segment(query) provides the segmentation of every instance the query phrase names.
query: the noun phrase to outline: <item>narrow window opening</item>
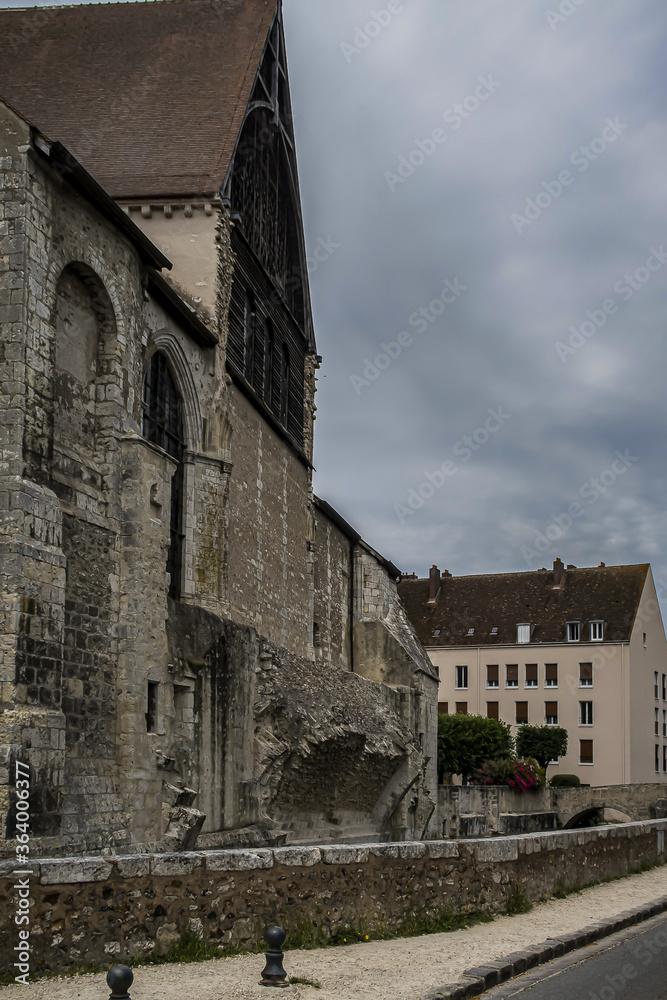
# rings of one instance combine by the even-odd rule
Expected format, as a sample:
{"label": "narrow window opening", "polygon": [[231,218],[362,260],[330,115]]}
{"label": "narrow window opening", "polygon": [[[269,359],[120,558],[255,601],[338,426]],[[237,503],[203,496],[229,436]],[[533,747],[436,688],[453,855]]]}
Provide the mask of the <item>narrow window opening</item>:
{"label": "narrow window opening", "polygon": [[169,368],[166,356],[158,350],[152,357],[144,380],[143,425],[143,436],[163,449],[178,463],[171,482],[170,540],[167,558],[167,571],[170,575],[169,596],[176,600],[180,599],[181,587],[183,532],[184,470],[185,441],[183,433],[182,402]]}
{"label": "narrow window opening", "polygon": [[149,681],[147,685],[146,710],[145,716],[147,732],[152,733],[157,732],[158,698],[158,683]]}

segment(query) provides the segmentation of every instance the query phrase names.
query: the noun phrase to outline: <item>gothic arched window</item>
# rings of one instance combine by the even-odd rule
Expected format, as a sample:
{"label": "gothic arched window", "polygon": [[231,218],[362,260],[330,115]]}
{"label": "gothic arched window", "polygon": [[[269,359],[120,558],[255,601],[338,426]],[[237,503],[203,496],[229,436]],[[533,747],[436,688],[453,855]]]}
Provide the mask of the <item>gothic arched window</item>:
{"label": "gothic arched window", "polygon": [[159,446],[178,462],[177,469],[172,478],[171,488],[170,543],[167,558],[167,571],[170,575],[169,596],[176,600],[180,599],[182,564],[183,532],[184,456],[186,446],[184,440],[182,402],[164,353],[156,351],[151,358],[144,382],[143,415],[143,434],[146,439]]}

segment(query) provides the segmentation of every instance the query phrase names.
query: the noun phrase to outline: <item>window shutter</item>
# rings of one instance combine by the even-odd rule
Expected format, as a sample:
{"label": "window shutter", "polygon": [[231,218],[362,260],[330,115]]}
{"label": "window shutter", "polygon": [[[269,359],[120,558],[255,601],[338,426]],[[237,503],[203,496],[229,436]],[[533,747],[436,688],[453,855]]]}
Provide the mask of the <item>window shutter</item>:
{"label": "window shutter", "polygon": [[580,763],[593,763],[593,740],[580,740]]}
{"label": "window shutter", "polygon": [[516,702],[516,723],[528,723],[528,702]]}
{"label": "window shutter", "polygon": [[545,702],[545,715],[552,717],[558,717],[558,702]]}
{"label": "window shutter", "polygon": [[448,714],[448,702],[438,702],[438,714]]}
{"label": "window shutter", "polygon": [[499,665],[487,665],[487,682],[492,683],[498,684],[499,680]]}
{"label": "window shutter", "polygon": [[584,681],[588,681],[592,680],[593,676],[593,666],[592,662],[588,663],[580,663],[580,680]]}
{"label": "window shutter", "polygon": [[550,663],[545,665],[545,681],[558,681],[558,664]]}
{"label": "window shutter", "polygon": [[507,665],[506,669],[507,671],[507,682],[518,682],[518,664],[516,665]]}
{"label": "window shutter", "polygon": [[499,702],[487,702],[487,717],[491,719],[499,719]]}
{"label": "window shutter", "polygon": [[462,714],[464,715],[468,713],[468,707],[467,702],[456,702],[456,714]]}
{"label": "window shutter", "polygon": [[538,682],[538,664],[526,664],[526,681],[531,682]]}

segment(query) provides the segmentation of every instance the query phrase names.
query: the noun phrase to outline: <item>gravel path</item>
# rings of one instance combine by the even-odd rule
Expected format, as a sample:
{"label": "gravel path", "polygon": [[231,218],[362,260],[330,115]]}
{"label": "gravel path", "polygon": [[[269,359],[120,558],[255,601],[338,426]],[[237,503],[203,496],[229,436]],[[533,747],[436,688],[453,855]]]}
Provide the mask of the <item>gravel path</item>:
{"label": "gravel path", "polygon": [[[239,1000],[260,996],[302,998],[306,1000],[413,1000],[442,984],[454,981],[466,970],[554,936],[570,932],[667,894],[667,866],[583,891],[563,899],[553,899],[535,906],[529,914],[498,917],[495,921],[456,932],[316,950],[286,952],[285,966],[289,974],[321,982],[322,989],[299,985],[283,992],[261,989],[257,986],[263,963],[261,955],[238,956],[199,963],[136,968],[132,1000]],[[0,1000],[106,1000],[108,994],[104,974],[86,975],[70,978],[44,980],[28,986],[18,985],[0,988]]]}

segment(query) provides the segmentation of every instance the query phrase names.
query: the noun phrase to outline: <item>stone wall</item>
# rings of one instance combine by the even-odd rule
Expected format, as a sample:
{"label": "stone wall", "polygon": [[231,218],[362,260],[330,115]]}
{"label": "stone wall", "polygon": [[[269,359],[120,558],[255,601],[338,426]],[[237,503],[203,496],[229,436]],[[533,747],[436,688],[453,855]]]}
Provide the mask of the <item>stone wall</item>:
{"label": "stone wall", "polygon": [[664,785],[659,783],[646,784],[572,788],[543,788],[518,795],[507,786],[474,786],[439,785],[438,790],[438,835],[449,837],[469,837],[491,836],[575,826],[579,822],[589,825],[605,820],[636,821],[664,817],[667,801],[664,797]]}
{"label": "stone wall", "polygon": [[[402,921],[449,912],[504,912],[509,894],[518,886],[530,901],[538,901],[558,891],[621,876],[642,865],[664,864],[666,819],[651,822],[486,840],[239,851],[225,851],[96,859],[37,861],[21,877],[30,879],[32,971],[41,973],[90,964],[130,963],[155,951],[168,952],[184,934],[193,933],[224,948],[240,944],[250,949],[258,945],[267,926],[276,922],[289,932],[306,925],[325,938],[347,926],[400,931]],[[18,929],[13,922],[16,877],[7,861],[0,870],[0,972],[11,971]]]}

